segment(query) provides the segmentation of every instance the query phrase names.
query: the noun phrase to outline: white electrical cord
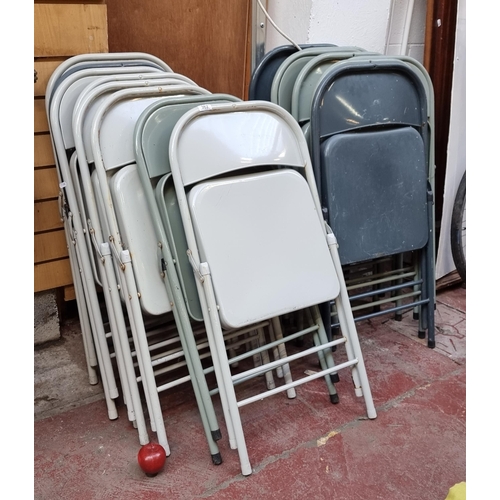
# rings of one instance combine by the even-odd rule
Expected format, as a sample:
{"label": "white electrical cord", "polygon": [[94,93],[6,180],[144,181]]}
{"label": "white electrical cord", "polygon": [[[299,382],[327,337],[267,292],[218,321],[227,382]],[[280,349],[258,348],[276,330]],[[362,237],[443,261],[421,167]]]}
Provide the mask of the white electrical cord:
{"label": "white electrical cord", "polygon": [[268,13],[261,2],[261,0],[257,0],[260,7],[268,20],[277,31],[286,39],[295,46],[298,50],[302,50],[299,45],[295,42],[288,36],[277,26]]}

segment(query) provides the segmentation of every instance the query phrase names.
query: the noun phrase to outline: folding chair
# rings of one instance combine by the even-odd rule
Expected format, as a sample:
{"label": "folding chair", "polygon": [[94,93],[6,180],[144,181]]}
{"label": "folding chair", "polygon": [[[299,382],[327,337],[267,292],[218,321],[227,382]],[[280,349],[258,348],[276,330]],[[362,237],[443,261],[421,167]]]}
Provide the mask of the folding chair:
{"label": "folding chair", "polygon": [[[157,433],[159,441],[169,455],[169,450],[147,338],[143,314],[160,315],[171,311],[171,306],[159,273],[156,260],[157,248],[133,161],[132,134],[136,119],[147,105],[163,96],[172,95],[210,93],[195,85],[166,85],[167,81],[157,80],[155,87],[149,82],[135,81],[103,84],[82,95],[76,105],[73,118],[73,128],[83,188],[86,194],[89,216],[97,243],[111,256],[112,270],[103,266],[114,293],[112,311],[115,318],[120,317],[123,299],[126,308],[139,364],[140,378],[129,372],[129,383],[133,384],[140,380],[144,387],[152,427]],[[207,432],[214,463],[220,463],[220,456],[211,435]],[[199,377],[192,377],[195,394],[199,396],[196,384],[201,383]],[[90,162],[95,167],[91,176],[89,167]],[[126,102],[127,106],[120,108],[119,102]],[[90,103],[94,103],[94,112],[90,112]],[[122,296],[118,297],[118,290],[122,290]],[[188,367],[191,360],[186,356]],[[98,103],[100,95],[105,97]],[[203,421],[205,413],[200,411]]]}
{"label": "folding chair", "polygon": [[[138,71],[134,78],[148,74],[152,78],[157,77],[143,71],[157,71],[160,76],[165,72],[146,66],[135,66],[131,69],[117,68],[97,68],[83,70],[69,75],[57,87],[52,94],[49,112],[49,119],[58,172],[65,201],[63,205],[65,215],[68,244],[73,251],[70,255],[75,274],[75,284],[81,291],[77,297],[85,347],[87,354],[93,347],[93,339],[98,351],[99,363],[110,420],[117,418],[116,406],[113,400],[118,396],[107,340],[108,334],[102,318],[101,307],[95,283],[101,285],[92,256],[81,244],[85,244],[84,237],[89,237],[85,215],[82,203],[78,201],[81,196],[72,179],[71,165],[76,163],[76,159],[73,155],[74,142],[71,130],[71,120],[74,104],[81,90],[90,81],[105,74],[118,78],[120,73],[124,74],[130,71]],[[120,364],[123,357],[119,355],[117,359],[119,372],[123,373],[124,368]],[[129,404],[129,419],[134,422],[136,416]],[[120,351],[120,346],[115,336],[113,340],[116,350]],[[97,365],[88,353],[88,364],[93,366]],[[127,391],[125,387],[124,402],[130,402],[131,398],[127,396]],[[102,291],[107,295],[108,287],[104,286]]]}
{"label": "folding chair", "polygon": [[[343,279],[335,238],[324,223],[306,143],[299,126],[288,113],[275,104],[262,101],[200,106],[185,113],[174,126],[169,145],[170,165],[188,247],[188,254],[195,276],[205,325],[222,370],[218,384],[226,392],[231,422],[225,422],[234,428],[242,474],[249,475],[252,471],[245,442],[239,407],[324,376],[331,399],[336,393],[329,375],[347,367],[351,368],[356,394],[364,397],[368,418],[376,417],[363,359]],[[295,310],[306,310],[311,320],[310,328],[284,338],[281,343],[312,333],[314,347],[238,374],[241,379],[317,353],[322,369],[313,375],[295,378],[293,382],[238,401],[235,390],[235,377],[231,375],[223,333],[224,329],[245,327],[264,319],[274,318]],[[333,298],[337,299],[344,337],[332,342],[327,340],[317,305]],[[346,345],[347,361],[336,366],[333,362],[331,346]]]}
{"label": "folding chair", "polygon": [[[70,259],[78,304],[79,315],[82,326],[83,341],[87,359],[91,383],[97,383],[97,375],[91,371],[99,365],[108,411],[109,418],[115,420],[118,416],[114,400],[119,396],[111,365],[105,330],[103,324],[100,304],[93,278],[92,266],[87,250],[79,244],[84,242],[82,235],[86,234],[79,215],[77,196],[71,179],[70,168],[70,158],[72,153],[73,143],[65,143],[65,139],[71,114],[61,110],[61,103],[72,82],[79,79],[69,77],[50,94],[47,114],[61,191],[60,201],[70,255]],[[71,109],[72,101],[66,101],[67,106]],[[150,67],[138,68],[141,72]]]}
{"label": "folding chair", "polygon": [[[363,51],[344,51],[340,48],[336,51],[326,52],[310,59],[302,68],[288,87],[288,92],[292,92],[287,97],[290,101],[290,112],[300,125],[307,140],[309,141],[309,131],[312,101],[314,93],[318,84],[332,66],[340,61],[354,57],[359,57],[363,58],[372,57],[376,57],[380,54]],[[287,78],[287,74],[283,74],[282,79]]]}
{"label": "folding chair", "polygon": [[151,68],[155,68],[167,72],[173,71],[164,61],[150,54],[139,52],[125,52],[119,53],[115,52],[113,53],[96,53],[82,54],[71,57],[61,63],[54,71],[49,79],[46,89],[47,111],[53,93],[57,87],[66,77],[79,70],[106,66],[111,68],[130,67],[140,65]]}
{"label": "folding chair", "polygon": [[[149,398],[148,407],[152,421],[152,426],[156,426],[160,441],[168,452],[166,437],[164,433],[157,393],[183,382],[192,381],[212,453],[212,459],[215,464],[221,463],[221,458],[214,440],[220,437],[208,390],[204,388],[198,389],[203,379],[202,369],[196,366],[198,352],[189,344],[192,339],[181,336],[182,351],[176,353],[168,352],[169,358],[185,355],[191,376],[157,387],[154,377],[158,372],[152,373],[153,363],[157,368],[160,362],[167,363],[167,356],[156,355],[154,360],[148,357],[148,347],[145,342],[144,326],[141,317],[143,313],[153,315],[169,311],[158,311],[155,304],[148,308],[150,303],[159,301],[166,306],[170,304],[158,288],[148,290],[154,282],[160,287],[159,278],[162,267],[154,262],[158,248],[149,231],[149,215],[145,209],[142,191],[139,185],[129,139],[137,117],[143,108],[152,102],[168,99],[158,98],[158,89],[145,82],[143,88],[134,88],[135,82],[119,82],[99,85],[79,98],[74,111],[74,133],[81,174],[83,189],[87,200],[96,199],[97,205],[94,210],[89,209],[89,219],[96,234],[109,234],[114,248],[113,254],[122,272],[121,286],[132,310],[127,314],[131,319],[133,335],[139,361],[141,376],[136,379],[144,384],[146,394]],[[172,85],[170,94],[210,94],[199,87],[183,88]],[[99,94],[105,95],[104,99],[94,107],[95,113],[89,112],[91,101],[98,101]],[[95,163],[95,169],[89,181],[88,162]],[[115,305],[115,313],[119,316],[119,306]],[[112,86],[122,90],[110,92]],[[195,353],[191,364],[190,353]],[[98,236],[96,240],[101,241],[103,236]],[[92,197],[92,188],[97,195]]]}
{"label": "folding chair", "polygon": [[[271,88],[273,79],[280,65],[291,55],[298,51],[297,47],[293,45],[285,45],[276,47],[267,53],[252,74],[249,86],[249,100],[262,100],[271,101]],[[336,47],[332,44],[302,44],[298,46],[302,49],[317,47]]]}
{"label": "folding chair", "polygon": [[[67,117],[61,118],[59,114],[64,112],[58,106],[64,101],[70,109],[74,100],[68,99],[64,91],[64,86],[71,87],[71,77],[78,81],[85,71],[80,71],[78,75],[70,75],[55,91],[51,106],[52,137],[57,141],[56,146],[58,152],[59,164],[64,184],[63,189],[71,199],[68,203],[68,212],[75,227],[75,234],[80,235],[79,239],[75,241],[74,245],[79,254],[79,260],[77,264],[83,269],[82,273],[87,290],[87,296],[92,307],[90,316],[96,336],[96,343],[103,352],[99,363],[108,407],[109,418],[117,418],[116,408],[112,399],[118,396],[107,340],[107,335],[101,313],[101,308],[90,263],[91,259],[84,246],[85,242],[81,235],[86,233],[87,222],[84,216],[81,220],[79,215],[83,212],[83,206],[79,200],[78,187],[74,185],[70,168],[73,161],[68,161],[68,157],[74,148],[74,144],[64,143],[63,136],[67,139],[72,136],[67,130],[67,123],[61,130],[61,124],[68,121]],[[128,394],[127,378],[124,374],[124,367],[120,365],[123,358],[128,361],[129,357],[120,355],[120,348],[128,348],[128,341],[123,342],[123,347],[116,336],[120,330],[116,325],[111,327],[111,333],[115,333],[113,340],[120,377],[123,383],[123,395],[127,407],[129,419],[138,426],[140,443],[144,444],[149,441],[144,425],[137,423],[136,419],[143,419],[139,398],[132,406],[133,397]],[[110,286],[103,286],[103,291],[106,299]],[[98,75],[110,70],[96,69]],[[111,311],[109,298],[107,304],[107,312]],[[146,75],[142,69],[135,67],[134,69]],[[108,384],[112,384],[113,393],[108,388]],[[122,69],[112,70],[119,73]],[[174,74],[169,73],[169,77],[173,78]],[[153,79],[157,74],[149,76]],[[111,321],[115,318],[110,315]],[[115,73],[112,78],[117,78]],[[137,74],[135,78],[142,76]],[[143,80],[142,84],[148,83]]]}
{"label": "folding chair", "polygon": [[[70,58],[57,67],[49,80],[46,90],[46,109],[53,146],[57,172],[60,185],[64,186],[61,174],[60,161],[66,164],[68,152],[64,153],[63,149],[55,147],[53,137],[53,123],[50,118],[53,94],[62,81],[78,69],[96,67],[111,66],[115,67],[114,71],[120,71],[117,65],[122,67],[133,66],[136,71],[170,71],[170,67],[156,57],[141,53],[113,54],[87,54]],[[61,215],[64,225],[70,258],[70,262],[75,290],[79,317],[82,328],[82,336],[87,363],[87,368],[89,375],[89,383],[94,384],[99,383],[96,370],[98,363],[93,340],[92,327],[95,331],[94,319],[89,316],[89,310],[98,305],[95,299],[84,298],[86,294],[93,293],[82,283],[81,272],[85,272],[86,263],[79,263],[76,254],[75,236],[78,232],[74,229],[72,219],[73,215],[68,206],[64,187],[61,187],[59,198]],[[116,418],[116,412],[110,398],[106,396],[109,406],[109,412],[110,418]],[[109,393],[116,394],[112,387]],[[60,131],[60,126],[56,125],[56,130]]]}
{"label": "folding chair", "polygon": [[[371,61],[356,58],[335,64],[318,85],[314,95],[311,114],[311,150],[316,179],[326,219],[339,239],[340,259],[346,273],[348,266],[375,262],[383,257],[396,257],[405,267],[392,267],[388,275],[378,276],[372,274],[359,280],[354,288],[361,289],[368,287],[368,291],[351,296],[351,300],[362,300],[387,293],[396,295],[379,303],[397,302],[393,308],[358,317],[358,320],[377,315],[419,307],[419,337],[424,338],[427,329],[428,347],[434,347],[434,256],[433,191],[430,180],[431,165],[430,136],[426,89],[421,74],[411,65],[394,59],[375,58]],[[404,256],[411,256],[410,266],[404,264]],[[406,288],[413,289],[408,294],[399,293]],[[409,303],[403,303],[403,299],[410,299]]]}
{"label": "folding chair", "polygon": [[[156,229],[158,241],[158,247],[162,249],[162,267],[166,268],[166,278],[171,283],[170,288],[174,294],[174,308],[178,315],[179,329],[191,335],[191,327],[188,316],[195,322],[200,322],[203,318],[193,273],[186,252],[187,248],[169,166],[168,151],[157,146],[169,142],[170,134],[179,117],[194,106],[208,106],[213,103],[230,102],[240,102],[237,98],[223,94],[216,94],[208,96],[189,96],[164,100],[151,105],[141,116],[137,122],[135,134],[137,164]],[[249,330],[257,330],[258,335],[253,337],[252,350],[232,358],[228,361],[234,369],[245,358],[254,358],[256,364],[267,363],[270,358],[266,350],[259,347],[264,341],[264,327],[268,330],[272,340],[282,339],[281,326],[276,318],[271,321],[264,321]],[[226,331],[226,339],[243,338],[236,343],[232,340],[228,347],[233,352],[238,346],[247,344],[245,337],[249,329]],[[277,375],[288,383],[292,381],[288,366],[277,367]],[[276,360],[287,355],[283,344],[276,344],[271,351]],[[270,370],[265,373],[267,387],[272,390],[275,386],[273,375]],[[231,447],[236,448],[233,431],[230,427],[228,433]],[[218,369],[218,362],[214,363],[203,371],[208,374]],[[226,415],[228,410],[224,393],[221,393],[221,401]],[[296,392],[291,388],[286,391],[289,398],[295,398]],[[218,393],[220,388],[210,390],[211,395]],[[211,357],[217,357],[216,351]],[[194,350],[193,357],[198,354]]]}
{"label": "folding chair", "polygon": [[[149,234],[145,235],[145,226],[149,226],[149,218],[144,209],[142,191],[139,186],[136,165],[131,162],[129,149],[116,147],[122,142],[128,143],[127,138],[130,132],[130,127],[122,124],[123,120],[113,120],[112,113],[120,117],[126,115],[128,122],[133,124],[140,111],[139,107],[147,106],[147,102],[158,101],[158,105],[166,105],[170,99],[156,99],[157,91],[144,92],[133,88],[126,91],[122,90],[107,98],[108,103],[99,105],[98,115],[90,120],[93,128],[92,155],[87,152],[87,157],[97,157],[95,174],[100,177],[99,182],[95,182],[96,189],[101,192],[100,200],[109,200],[110,194],[114,204],[101,209],[108,213],[100,219],[106,219],[115,237],[120,238],[120,245],[134,256],[128,268],[135,264],[134,280],[125,279],[129,291],[128,296],[135,297],[135,282],[140,295],[140,304],[150,314],[156,313],[150,308],[146,308],[148,287],[155,278],[158,283],[160,265],[148,264],[146,256],[149,248],[150,262],[156,258],[158,247]],[[199,388],[203,375],[198,359],[198,346],[194,345],[192,337],[184,334],[184,328],[179,328],[183,355],[187,352],[186,359],[191,376],[177,383],[191,379],[197,396],[201,414],[212,450],[212,458],[215,464],[221,463],[221,458],[209,431],[216,440],[220,435],[208,390],[204,387]],[[155,387],[153,375],[149,369],[150,374],[142,377],[150,391],[150,400],[156,404],[156,391],[164,390],[168,386]],[[138,331],[142,328],[136,300],[136,306],[134,313],[135,327]],[[147,372],[152,361],[144,356],[142,372]],[[139,331],[134,342],[140,344],[145,335]],[[96,132],[96,121],[101,114],[102,123]],[[116,213],[116,229],[113,229],[113,214],[111,210]],[[161,294],[156,290],[150,294],[150,299]],[[147,347],[144,342],[139,351],[147,352]],[[104,178],[104,170],[110,179],[107,183]],[[156,116],[153,120],[157,129],[158,121]],[[165,287],[171,296],[172,288]],[[191,89],[202,94],[202,89]],[[117,109],[123,103],[123,112]],[[100,187],[109,184],[109,193],[106,188]],[[150,274],[142,276],[148,268]],[[177,308],[173,307],[173,312],[175,317]],[[149,96],[152,100],[143,99]],[[204,100],[209,97],[201,96]],[[118,249],[112,253],[117,254]],[[166,272],[167,277],[171,274]]]}
{"label": "folding chair", "polygon": [[293,88],[297,77],[302,69],[310,60],[319,55],[327,53],[336,53],[343,54],[346,58],[350,52],[353,56],[354,54],[367,52],[358,47],[342,47],[316,46],[298,51],[286,58],[275,73],[271,87],[271,94],[270,101],[279,105],[289,112],[291,111],[291,104]]}

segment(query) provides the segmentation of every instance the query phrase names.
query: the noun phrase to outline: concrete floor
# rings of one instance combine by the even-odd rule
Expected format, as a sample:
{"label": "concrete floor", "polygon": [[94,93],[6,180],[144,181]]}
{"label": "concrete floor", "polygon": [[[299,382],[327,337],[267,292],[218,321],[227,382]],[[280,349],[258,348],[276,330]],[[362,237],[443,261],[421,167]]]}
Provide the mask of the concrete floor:
{"label": "concrete floor", "polygon": [[[241,413],[253,474],[247,477],[241,476],[237,452],[230,449],[224,437],[219,443],[223,464],[212,465],[192,393],[187,385],[162,395],[162,404],[171,452],[162,471],[154,477],[145,476],[136,460],[139,447],[137,432],[128,421],[123,406],[117,420],[109,421],[100,386],[88,385],[77,322],[69,323],[61,341],[48,350],[40,349],[35,351],[34,496],[36,500],[79,499],[194,499],[199,498],[244,499],[427,500],[444,500],[450,487],[466,478],[466,364],[465,360],[466,290],[459,285],[438,292],[436,316],[436,349],[430,349],[417,336],[417,325],[408,312],[399,322],[389,317],[381,317],[358,323],[358,331],[378,415],[376,420],[366,420],[362,397],[356,399],[347,372],[341,372],[337,388],[341,403],[332,406],[325,395],[324,382],[319,380],[297,388],[297,399],[290,400],[280,394],[242,408]],[[222,432],[226,435],[220,408],[215,400]],[[60,362],[55,368],[48,362],[57,355]]]}

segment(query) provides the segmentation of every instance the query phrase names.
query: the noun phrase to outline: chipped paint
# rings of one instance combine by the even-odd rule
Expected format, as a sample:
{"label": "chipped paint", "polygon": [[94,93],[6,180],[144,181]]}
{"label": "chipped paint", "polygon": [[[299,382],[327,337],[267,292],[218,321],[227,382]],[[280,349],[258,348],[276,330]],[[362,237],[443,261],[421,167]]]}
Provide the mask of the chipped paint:
{"label": "chipped paint", "polygon": [[335,436],[335,435],[339,433],[336,431],[331,431],[329,434],[317,440],[317,446],[324,446],[326,443],[330,438]]}

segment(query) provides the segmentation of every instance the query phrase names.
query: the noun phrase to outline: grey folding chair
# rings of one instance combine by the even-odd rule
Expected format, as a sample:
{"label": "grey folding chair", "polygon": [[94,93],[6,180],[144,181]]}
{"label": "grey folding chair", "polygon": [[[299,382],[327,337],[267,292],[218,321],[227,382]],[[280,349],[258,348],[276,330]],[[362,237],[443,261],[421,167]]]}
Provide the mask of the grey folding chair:
{"label": "grey folding chair", "polygon": [[[340,258],[346,273],[349,266],[366,263],[372,264],[385,256],[396,257],[402,267],[391,264],[387,275],[369,275],[352,286],[362,292],[351,294],[351,300],[363,301],[368,298],[391,294],[381,304],[396,303],[393,307],[358,317],[359,320],[393,311],[419,308],[419,337],[424,338],[426,329],[429,348],[435,346],[434,321],[433,192],[430,180],[431,165],[430,136],[428,117],[427,88],[420,72],[405,62],[389,58],[375,58],[369,60],[356,58],[335,64],[318,85],[314,95],[311,114],[311,147],[316,179],[326,219],[339,238],[340,246]],[[361,304],[355,308],[363,309],[366,305]],[[400,293],[405,289],[411,289],[406,293]]]}
{"label": "grey folding chair", "polygon": [[[367,376],[342,274],[335,236],[324,223],[307,146],[300,128],[291,115],[277,105],[262,101],[199,106],[185,113],[174,126],[169,145],[170,164],[184,230],[209,340],[216,350],[220,369],[219,387],[224,387],[229,407],[230,424],[234,429],[242,474],[247,475],[252,473],[240,415],[240,407],[319,378],[324,377],[331,400],[337,395],[329,375],[345,368],[351,368],[356,395],[364,397],[368,418],[376,417]],[[285,337],[281,342],[311,335],[313,346],[268,364],[239,373],[237,377],[242,379],[317,353],[322,370],[311,375],[294,377],[294,382],[241,399],[237,399],[234,377],[231,373],[223,332],[226,328],[241,328],[297,310],[305,310],[310,328]],[[336,298],[344,337],[328,342],[317,305]],[[332,345],[345,345],[348,361],[334,365],[331,349]],[[251,389],[258,391],[254,383]]]}
{"label": "grey folding chair", "polygon": [[333,47],[320,45],[298,51],[286,58],[279,67],[274,75],[271,87],[270,101],[279,105],[289,112],[291,111],[292,97],[293,88],[297,77],[304,66],[312,59],[317,56],[322,54],[339,52],[341,54],[350,53],[353,55],[365,52],[364,49],[357,47]]}
{"label": "grey folding chair", "polygon": [[[91,154],[87,153],[87,158],[95,158],[94,191],[100,193],[102,215],[99,219],[107,222],[107,230],[111,240],[116,242],[132,256],[124,267],[124,258],[120,257],[116,260],[126,276],[122,285],[134,308],[133,315],[135,326],[134,344],[138,346],[138,357],[142,357],[141,380],[149,393],[150,412],[157,427],[161,426],[157,393],[186,381],[192,381],[211,450],[213,463],[221,463],[221,458],[214,440],[219,438],[220,434],[198,355],[199,343],[194,345],[194,338],[185,335],[182,329],[177,328],[182,349],[178,353],[169,352],[167,356],[156,355],[154,359],[148,358],[139,305],[146,314],[153,315],[172,310],[176,316],[176,308],[160,311],[146,305],[151,302],[167,305],[171,304],[164,292],[172,293],[168,286],[164,286],[160,279],[161,274],[169,276],[170,272],[160,273],[161,263],[156,261],[158,246],[151,236],[150,223],[131,150],[123,145],[132,143],[126,139],[131,135],[136,118],[144,107],[151,103],[165,103],[171,99],[157,98],[157,90],[131,89],[117,91],[99,105],[95,117],[91,119],[92,129]],[[159,371],[150,369],[166,363],[173,357],[185,357],[190,376],[159,386],[155,384],[155,378]],[[184,93],[209,94],[203,89],[184,89]],[[181,94],[181,88],[172,88],[172,95]],[[151,289],[154,282],[164,290]],[[101,126],[95,126],[100,116],[102,121]],[[113,201],[105,205],[104,200],[110,200],[110,194]],[[119,248],[115,248],[113,255],[119,254]],[[234,348],[236,343],[232,342],[229,347]],[[160,370],[165,374],[166,367]],[[140,300],[134,299],[137,294]],[[240,336],[245,332],[238,331]],[[242,343],[249,341],[245,338]]]}

